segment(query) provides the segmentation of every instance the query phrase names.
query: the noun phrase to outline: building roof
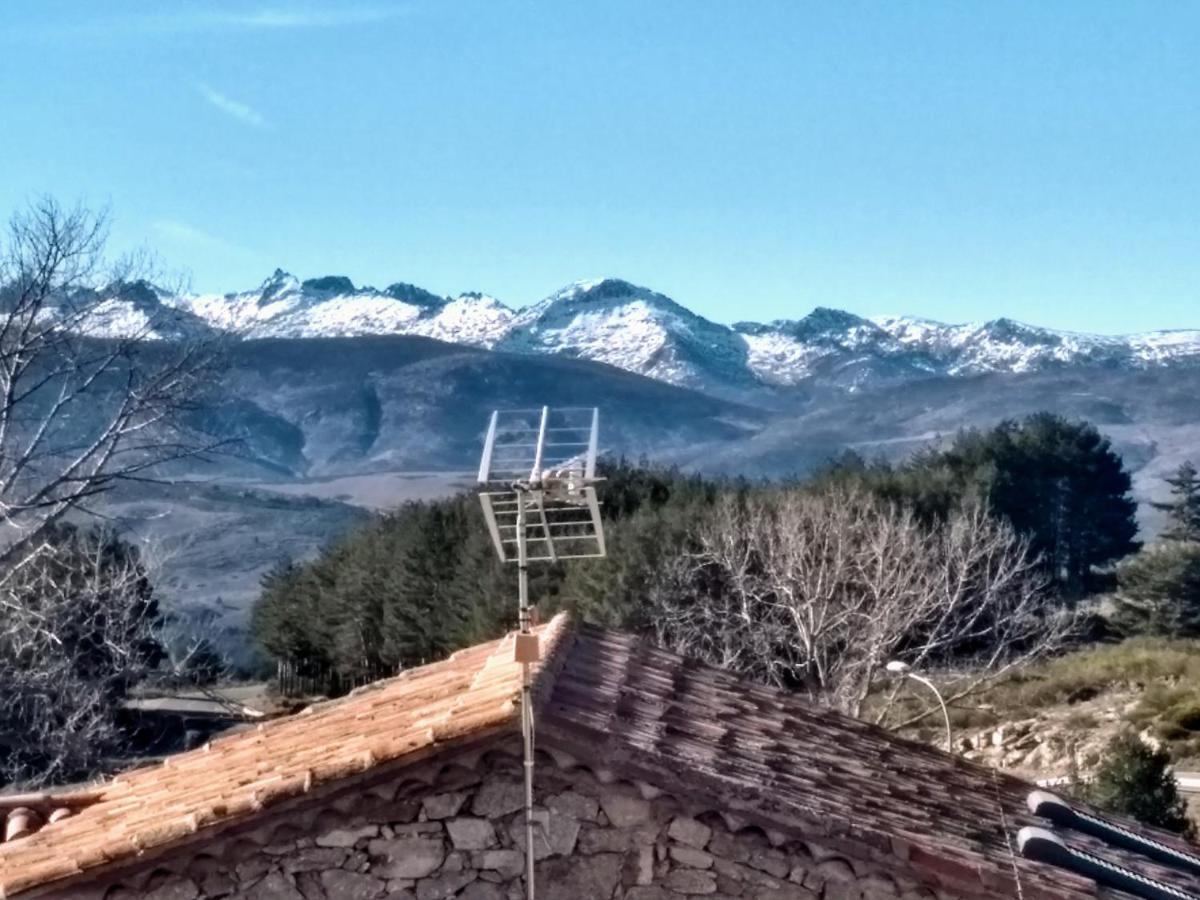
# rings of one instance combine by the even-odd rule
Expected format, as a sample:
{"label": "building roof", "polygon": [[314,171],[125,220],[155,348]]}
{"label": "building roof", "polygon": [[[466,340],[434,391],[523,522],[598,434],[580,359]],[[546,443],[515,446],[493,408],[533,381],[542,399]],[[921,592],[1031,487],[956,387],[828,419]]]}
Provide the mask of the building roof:
{"label": "building roof", "polygon": [[[387,763],[431,754],[462,739],[477,738],[515,723],[521,679],[521,667],[513,662],[514,635],[454,653],[450,658],[365,687],[341,699],[315,705],[294,716],[273,720],[214,740],[200,749],[167,758],[161,765],[132,770],[87,791],[46,797],[20,807],[32,813],[33,825],[15,840],[0,843],[0,898],[78,874],[90,868],[134,857],[148,849],[172,843],[207,827],[246,819],[271,804]],[[566,617],[559,617],[540,629],[543,654],[550,659],[570,629]],[[75,811],[50,823],[50,810],[64,808]],[[0,816],[18,814],[10,805]]]}
{"label": "building roof", "polygon": [[[561,615],[541,629],[543,661],[537,672],[539,746],[690,799],[743,824],[809,838],[834,850],[887,859],[931,874],[963,896],[1083,899],[1098,896],[1095,882],[1067,870],[1021,857],[1016,843],[1019,828],[1046,824],[1025,806],[1033,785],[777,691],[642,644],[628,635],[572,625]],[[309,709],[214,741],[206,748],[172,757],[163,765],[131,771],[84,794],[43,802],[35,817],[45,821],[55,802],[72,812],[0,846],[0,896],[8,896],[178,841],[199,831],[248,819],[272,804],[385,764],[433,754],[450,745],[516,729],[520,676],[511,635]],[[1070,844],[1200,896],[1200,880],[1083,833],[1069,833]],[[1186,842],[1140,828],[1168,846],[1187,849]]]}
{"label": "building roof", "polygon": [[[1049,824],[1029,811],[1028,797],[1037,787],[1023,780],[810,703],[795,695],[745,681],[727,672],[655,648],[628,635],[583,626],[570,647],[539,721],[540,741],[586,757],[604,759],[616,771],[633,774],[662,789],[704,795],[765,828],[825,833],[830,846],[852,844],[899,856],[959,887],[966,897],[1097,897],[1095,881],[1020,856],[1020,829]],[[1162,882],[1200,897],[1200,879],[1072,829],[1062,829],[1073,847]],[[1185,852],[1197,852],[1184,839],[1128,821],[1117,822],[1124,828]]]}

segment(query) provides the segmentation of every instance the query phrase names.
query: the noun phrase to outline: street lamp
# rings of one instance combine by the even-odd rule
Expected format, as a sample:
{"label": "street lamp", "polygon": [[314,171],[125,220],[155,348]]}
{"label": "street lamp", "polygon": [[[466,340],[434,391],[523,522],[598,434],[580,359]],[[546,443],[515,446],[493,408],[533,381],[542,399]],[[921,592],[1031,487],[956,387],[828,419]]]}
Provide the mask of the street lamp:
{"label": "street lamp", "polygon": [[910,664],[894,659],[886,664],[886,671],[895,676],[911,679],[923,684],[932,691],[940,704],[944,719],[946,732],[946,752],[953,754],[952,734],[950,720],[946,704],[940,692],[934,683],[928,679],[913,672]]}

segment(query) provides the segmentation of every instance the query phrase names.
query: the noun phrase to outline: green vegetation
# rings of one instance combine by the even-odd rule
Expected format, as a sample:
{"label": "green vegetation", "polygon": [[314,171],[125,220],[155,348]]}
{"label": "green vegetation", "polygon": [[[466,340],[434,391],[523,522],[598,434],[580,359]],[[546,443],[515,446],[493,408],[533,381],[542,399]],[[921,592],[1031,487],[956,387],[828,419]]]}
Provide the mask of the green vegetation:
{"label": "green vegetation", "polygon": [[[1125,706],[1123,717],[1127,724],[1163,742],[1178,761],[1200,759],[1200,640],[1137,636],[1118,643],[1084,647],[1027,668],[1001,680],[963,704],[950,708],[955,728],[981,727],[1027,718],[1056,707],[1072,707],[1109,693],[1120,695]],[[1067,730],[1086,731],[1096,726],[1094,713],[1075,709],[1062,722]]]}
{"label": "green vegetation", "polygon": [[1107,690],[1143,689],[1158,682],[1194,682],[1200,691],[1200,641],[1139,637],[1118,643],[1082,648],[1031,667],[1000,682],[987,693],[985,700],[1003,714],[1078,702]]}
{"label": "green vegetation", "polygon": [[1117,584],[1114,599],[1113,624],[1123,633],[1186,636],[1200,636],[1200,479],[1189,461],[1164,480],[1171,486],[1172,501],[1153,504],[1168,513],[1168,523],[1158,541],[1121,563],[1117,570]]}
{"label": "green vegetation", "polygon": [[963,431],[947,449],[926,451],[901,466],[868,465],[850,456],[823,476],[828,479],[861,481],[883,497],[911,506],[925,519],[944,519],[966,495],[978,497],[1029,540],[1031,549],[1065,598],[1078,598],[1106,586],[1098,571],[1136,550],[1136,505],[1130,496],[1131,478],[1107,439],[1088,423],[1069,421],[1046,412],[1019,421],[1004,421],[992,429]]}
{"label": "green vegetation", "polygon": [[1127,732],[1114,739],[1105,752],[1103,760],[1092,778],[1078,787],[1075,792],[1082,798],[1106,811],[1136,819],[1144,823],[1191,837],[1194,831],[1170,768],[1172,756],[1164,750],[1150,748],[1135,735]]}
{"label": "green vegetation", "polygon": [[[735,640],[721,622],[696,625],[716,610],[732,583],[721,563],[691,564],[722,525],[741,529],[739,518],[751,512],[763,541],[778,531],[779,510],[803,511],[786,497],[851,497],[875,526],[905,534],[908,548],[961,540],[964,526],[978,536],[961,547],[978,547],[983,534],[1007,548],[1010,567],[1003,594],[1037,590],[1021,573],[1032,558],[1055,587],[1051,594],[1069,603],[1097,585],[1097,570],[1134,549],[1134,502],[1129,497],[1129,475],[1095,427],[1043,414],[983,431],[964,432],[946,449],[927,452],[896,468],[848,457],[801,485],[758,485],[710,479],[618,461],[604,464],[601,495],[611,556],[570,566],[537,568],[533,593],[544,615],[565,607],[588,621],[640,632],[674,645],[684,639],[661,629],[665,609],[689,627],[688,648],[698,635],[715,656],[751,659],[747,642],[785,638],[737,634],[738,647],[716,648],[713,640]],[[283,563],[266,577],[252,619],[254,633],[292,690],[339,692],[499,633],[514,624],[515,572],[496,562],[475,497],[465,494],[442,502],[408,504],[332,544],[310,564]],[[954,644],[977,659],[1001,659],[988,644],[990,632],[965,597],[959,612],[967,637]],[[807,683],[802,661],[783,658],[759,661],[774,681]],[[1015,543],[966,510],[989,510],[1017,534]],[[742,541],[761,570],[767,552],[779,564],[779,540],[774,551]],[[864,522],[845,522],[842,540],[863,532]],[[737,575],[738,584],[761,575],[748,569]],[[922,647],[913,634],[895,646]]]}
{"label": "green vegetation", "polygon": [[[288,690],[338,693],[364,682],[444,656],[458,648],[494,636],[515,625],[516,572],[495,558],[475,495],[463,494],[445,501],[407,504],[328,546],[315,561],[301,565],[284,562],[264,578],[262,594],[253,611],[252,628],[261,645],[278,663]],[[622,460],[601,465],[603,511],[608,521],[612,564],[600,570],[576,566],[570,582],[562,566],[534,567],[531,592],[544,616],[566,605],[577,609],[588,619],[616,624],[633,621],[637,611],[638,580],[673,540],[681,540],[687,507],[712,501],[718,490],[717,483],[667,469],[652,469]]]}
{"label": "green vegetation", "polygon": [[1172,499],[1168,502],[1154,504],[1155,507],[1168,513],[1169,523],[1161,538],[1168,541],[1200,542],[1200,476],[1192,463],[1189,461],[1182,464],[1172,475],[1165,479],[1171,490]]}
{"label": "green vegetation", "polygon": [[1114,597],[1115,609],[1112,618],[1114,625],[1125,633],[1184,636],[1200,636],[1200,542],[1176,540],[1166,540],[1150,546],[1121,564],[1117,571],[1117,590]]}

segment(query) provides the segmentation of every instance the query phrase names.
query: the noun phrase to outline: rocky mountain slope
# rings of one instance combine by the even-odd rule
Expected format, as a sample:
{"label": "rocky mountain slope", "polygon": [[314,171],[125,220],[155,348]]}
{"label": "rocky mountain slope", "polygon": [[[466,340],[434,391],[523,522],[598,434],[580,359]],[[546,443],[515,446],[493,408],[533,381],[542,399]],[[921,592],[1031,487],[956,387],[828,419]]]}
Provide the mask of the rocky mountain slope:
{"label": "rocky mountain slope", "polygon": [[410,284],[396,283],[384,289],[356,286],[348,277],[330,276],[301,281],[279,269],[258,288],[226,295],[170,293],[141,284],[113,302],[93,324],[95,334],[113,334],[145,329],[154,316],[170,324],[150,336],[169,338],[194,329],[221,329],[251,339],[416,335],[468,346],[531,354],[566,356],[601,362],[669,383],[738,399],[785,399],[806,385],[825,384],[855,390],[927,377],[1036,372],[1081,365],[1136,369],[1200,360],[1200,330],[1167,331],[1125,336],[1103,336],[1054,331],[1002,318],[982,323],[948,324],[904,316],[863,317],[833,309],[818,308],[800,318],[763,323],[741,322],[728,326],[705,319],[661,293],[614,278],[576,282],[535,303],[515,310],[486,294],[470,293],[444,298]]}

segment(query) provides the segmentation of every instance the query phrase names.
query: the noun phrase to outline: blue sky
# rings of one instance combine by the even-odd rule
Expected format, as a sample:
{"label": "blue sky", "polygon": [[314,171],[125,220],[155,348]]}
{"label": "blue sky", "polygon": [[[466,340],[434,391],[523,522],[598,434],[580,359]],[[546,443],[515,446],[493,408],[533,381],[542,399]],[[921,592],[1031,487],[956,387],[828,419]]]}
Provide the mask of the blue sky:
{"label": "blue sky", "polygon": [[0,210],[9,211],[39,192],[111,206],[115,249],[145,244],[202,290],[225,290],[256,285],[278,265],[304,277],[331,273],[378,285],[404,279],[445,294],[480,289],[522,306],[577,278],[616,275],[658,289],[717,321],[795,317],[821,304],[868,314],[898,312],[956,321],[1004,315],[1056,327],[1107,332],[1200,326],[1200,4],[1140,2],[751,2],[424,2],[271,3],[6,0],[0,8]]}

